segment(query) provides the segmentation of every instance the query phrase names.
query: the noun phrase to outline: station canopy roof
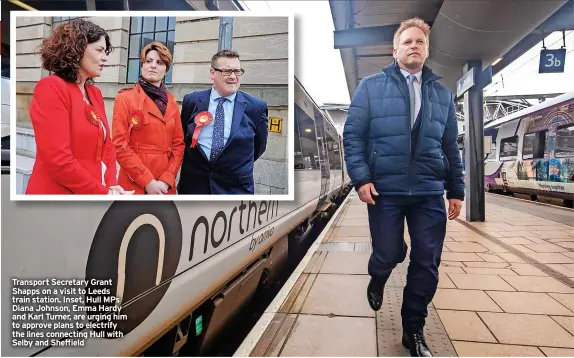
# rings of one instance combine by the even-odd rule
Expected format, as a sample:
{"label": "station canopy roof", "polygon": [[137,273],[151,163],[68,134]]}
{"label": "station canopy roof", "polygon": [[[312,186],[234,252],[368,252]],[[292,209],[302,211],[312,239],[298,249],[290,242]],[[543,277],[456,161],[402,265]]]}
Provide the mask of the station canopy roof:
{"label": "station canopy roof", "polygon": [[457,80],[464,74],[463,67],[468,60],[482,59],[483,70],[498,59],[503,58],[492,66],[493,75],[499,72],[554,31],[574,29],[574,0],[503,0],[493,1],[425,0],[394,1],[366,0],[329,0],[335,29],[334,38],[334,47],[340,50],[351,99],[360,79],[379,72],[394,60],[392,55],[394,34],[401,21],[413,17],[419,17],[431,25],[430,54],[426,64],[442,77],[442,83],[455,92]]}

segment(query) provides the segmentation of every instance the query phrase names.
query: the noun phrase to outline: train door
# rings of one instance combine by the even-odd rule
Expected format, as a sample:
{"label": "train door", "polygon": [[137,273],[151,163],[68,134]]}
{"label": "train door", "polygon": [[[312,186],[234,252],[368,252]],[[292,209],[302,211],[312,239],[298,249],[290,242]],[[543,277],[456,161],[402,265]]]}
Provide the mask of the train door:
{"label": "train door", "polygon": [[327,144],[325,138],[326,134],[325,127],[325,123],[323,113],[314,106],[315,124],[317,137],[318,155],[317,159],[319,162],[321,173],[321,188],[319,200],[318,207],[322,206],[325,202],[329,187],[330,179],[330,171],[329,160],[327,152]]}

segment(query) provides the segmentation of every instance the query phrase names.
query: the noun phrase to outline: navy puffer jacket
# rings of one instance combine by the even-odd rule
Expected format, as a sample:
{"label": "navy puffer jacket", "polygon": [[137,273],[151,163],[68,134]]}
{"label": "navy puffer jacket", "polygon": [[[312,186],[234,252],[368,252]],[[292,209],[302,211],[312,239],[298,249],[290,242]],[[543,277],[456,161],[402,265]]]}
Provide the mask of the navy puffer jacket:
{"label": "navy puffer jacket", "polygon": [[421,107],[422,121],[417,121],[412,132],[410,125],[410,106],[408,85],[398,66],[395,62],[378,74],[364,78],[358,86],[351,103],[343,133],[345,157],[348,173],[356,189],[367,183],[373,183],[379,195],[443,195],[446,188],[448,198],[464,199],[464,185],[461,161],[457,141],[458,131],[453,97],[450,91],[437,80],[441,79],[427,67],[423,67],[421,91],[422,95]]}

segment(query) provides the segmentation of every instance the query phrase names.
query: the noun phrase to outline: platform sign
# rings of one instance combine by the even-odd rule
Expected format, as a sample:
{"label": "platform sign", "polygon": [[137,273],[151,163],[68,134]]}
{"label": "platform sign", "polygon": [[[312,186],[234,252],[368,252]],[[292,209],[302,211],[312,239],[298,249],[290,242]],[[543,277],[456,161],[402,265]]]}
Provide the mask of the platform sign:
{"label": "platform sign", "polygon": [[541,50],[540,56],[539,69],[539,73],[563,73],[564,69],[566,50],[565,48],[561,49],[557,49],[549,50],[547,49]]}
{"label": "platform sign", "polygon": [[282,133],[282,130],[283,118],[274,117],[270,117],[269,120],[268,128],[270,132],[281,133]]}
{"label": "platform sign", "polygon": [[474,86],[475,82],[474,81],[475,78],[474,73],[474,67],[473,67],[467,72],[458,80],[456,85],[457,89],[457,97],[461,96],[467,91]]}

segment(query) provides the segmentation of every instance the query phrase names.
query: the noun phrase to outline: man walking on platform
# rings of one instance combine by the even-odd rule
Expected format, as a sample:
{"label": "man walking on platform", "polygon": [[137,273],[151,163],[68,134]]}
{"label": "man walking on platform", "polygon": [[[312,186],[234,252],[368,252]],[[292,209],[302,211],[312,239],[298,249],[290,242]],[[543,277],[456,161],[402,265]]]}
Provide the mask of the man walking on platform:
{"label": "man walking on platform", "polygon": [[393,54],[395,61],[380,73],[364,78],[360,83],[352,100],[344,129],[344,146],[347,169],[361,200],[368,204],[369,223],[373,249],[368,265],[368,271],[371,279],[367,289],[368,303],[377,312],[382,306],[384,287],[393,269],[406,258],[407,246],[404,240],[404,221],[406,217],[411,243],[410,261],[401,312],[403,329],[402,342],[412,356],[432,356],[424,338],[423,330],[428,306],[435,294],[438,282],[438,272],[446,228],[447,215],[443,196],[446,189],[449,204],[448,219],[452,220],[459,215],[464,195],[464,186],[461,161],[458,148],[456,112],[452,93],[437,80],[441,79],[424,65],[429,52],[430,27],[422,20],[416,18],[403,21],[395,34]]}

